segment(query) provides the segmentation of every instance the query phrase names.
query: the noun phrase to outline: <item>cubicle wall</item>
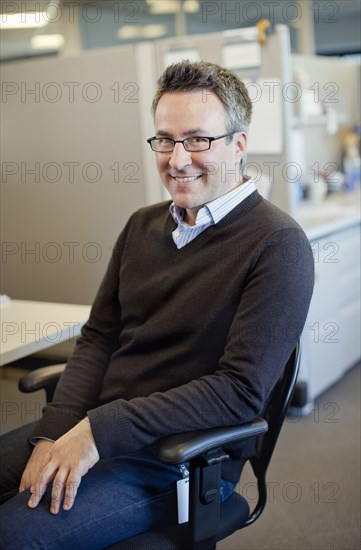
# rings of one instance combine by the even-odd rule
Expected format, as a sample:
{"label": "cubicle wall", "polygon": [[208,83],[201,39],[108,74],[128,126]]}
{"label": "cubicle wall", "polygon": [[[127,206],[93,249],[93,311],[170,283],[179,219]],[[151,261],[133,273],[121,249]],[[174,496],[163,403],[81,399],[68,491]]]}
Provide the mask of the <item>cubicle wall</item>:
{"label": "cubicle wall", "polygon": [[[148,76],[145,70],[141,75],[137,59],[140,54],[137,45],[87,52],[70,56],[5,63],[2,70],[2,197],[1,223],[2,245],[2,281],[1,292],[18,299],[26,299],[90,304],[107,265],[113,244],[130,214],[136,209],[160,197],[148,192],[144,180],[141,142],[145,121],[143,116],[142,79]],[[149,53],[143,46],[141,54],[144,60]]]}

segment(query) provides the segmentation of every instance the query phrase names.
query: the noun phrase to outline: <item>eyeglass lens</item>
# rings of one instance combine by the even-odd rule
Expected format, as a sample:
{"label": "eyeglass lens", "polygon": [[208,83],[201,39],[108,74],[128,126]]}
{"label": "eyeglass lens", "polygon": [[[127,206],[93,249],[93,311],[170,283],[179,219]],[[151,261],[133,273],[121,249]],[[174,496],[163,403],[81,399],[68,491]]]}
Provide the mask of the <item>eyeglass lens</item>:
{"label": "eyeglass lens", "polygon": [[[188,138],[181,142],[186,150],[190,152],[202,151],[209,149],[210,142],[208,138],[196,136]],[[168,138],[158,138],[153,140],[152,141],[152,147],[154,151],[161,152],[172,152],[175,146],[175,142]]]}

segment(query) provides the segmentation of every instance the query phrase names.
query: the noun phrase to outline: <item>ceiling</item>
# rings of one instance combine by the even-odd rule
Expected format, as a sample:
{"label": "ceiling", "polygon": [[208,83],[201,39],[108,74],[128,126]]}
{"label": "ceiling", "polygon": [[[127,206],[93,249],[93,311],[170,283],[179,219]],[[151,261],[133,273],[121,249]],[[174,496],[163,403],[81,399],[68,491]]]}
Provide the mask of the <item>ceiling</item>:
{"label": "ceiling", "polygon": [[[315,53],[330,55],[360,53],[360,26],[361,0],[340,0],[332,2],[327,0],[272,1],[262,0],[224,0],[220,1],[192,0],[109,0],[66,2],[60,0],[44,1],[10,2],[0,0],[1,45],[0,58],[6,60],[53,54],[60,52],[112,46],[133,42],[180,35],[214,32],[254,25],[261,18],[270,19],[273,24],[285,23],[290,27],[292,50],[298,52],[298,37],[303,25],[314,24]],[[18,19],[18,28],[11,28],[11,20],[15,15]]]}

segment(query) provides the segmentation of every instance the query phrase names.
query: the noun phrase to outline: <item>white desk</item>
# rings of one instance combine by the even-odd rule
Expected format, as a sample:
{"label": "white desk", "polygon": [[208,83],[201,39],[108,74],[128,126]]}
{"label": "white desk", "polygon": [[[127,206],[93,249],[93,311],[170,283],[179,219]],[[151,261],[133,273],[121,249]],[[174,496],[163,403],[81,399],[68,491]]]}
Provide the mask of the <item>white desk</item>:
{"label": "white desk", "polygon": [[361,356],[360,335],[361,328],[360,263],[360,194],[340,194],[328,197],[322,204],[314,205],[305,203],[299,208],[298,221],[305,231],[311,243],[315,262],[315,285],[310,307],[302,336],[302,353],[298,383],[306,383],[308,403],[305,408],[305,412],[313,409],[315,399],[343,376],[346,371],[359,361]]}
{"label": "white desk", "polygon": [[0,304],[1,330],[1,343],[0,366],[7,364],[65,341],[74,341],[79,334],[82,327],[89,317],[90,306],[17,300],[11,300]]}

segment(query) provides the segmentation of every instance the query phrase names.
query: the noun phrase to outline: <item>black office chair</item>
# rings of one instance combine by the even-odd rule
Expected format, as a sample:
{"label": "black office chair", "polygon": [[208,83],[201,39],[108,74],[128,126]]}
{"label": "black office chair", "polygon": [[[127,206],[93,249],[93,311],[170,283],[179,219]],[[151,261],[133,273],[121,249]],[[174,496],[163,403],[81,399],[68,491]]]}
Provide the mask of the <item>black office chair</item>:
{"label": "black office chair", "polygon": [[[179,525],[159,527],[108,547],[112,550],[215,550],[216,542],[225,538],[234,532],[251,524],[258,519],[265,507],[267,499],[266,472],[289,406],[295,386],[299,369],[300,357],[300,340],[289,359],[281,376],[268,401],[262,418],[243,425],[210,429],[171,435],[160,440],[158,446],[158,455],[160,460],[172,464],[181,464],[188,461],[190,465],[189,522]],[[219,492],[222,462],[229,458],[223,447],[257,437],[257,450],[250,462],[257,481],[258,491],[258,501],[252,513],[245,498],[235,492],[221,505]],[[58,379],[65,365],[56,365],[29,372],[19,382],[19,389],[24,392],[31,392],[42,388],[46,390],[47,400],[51,400]]]}

